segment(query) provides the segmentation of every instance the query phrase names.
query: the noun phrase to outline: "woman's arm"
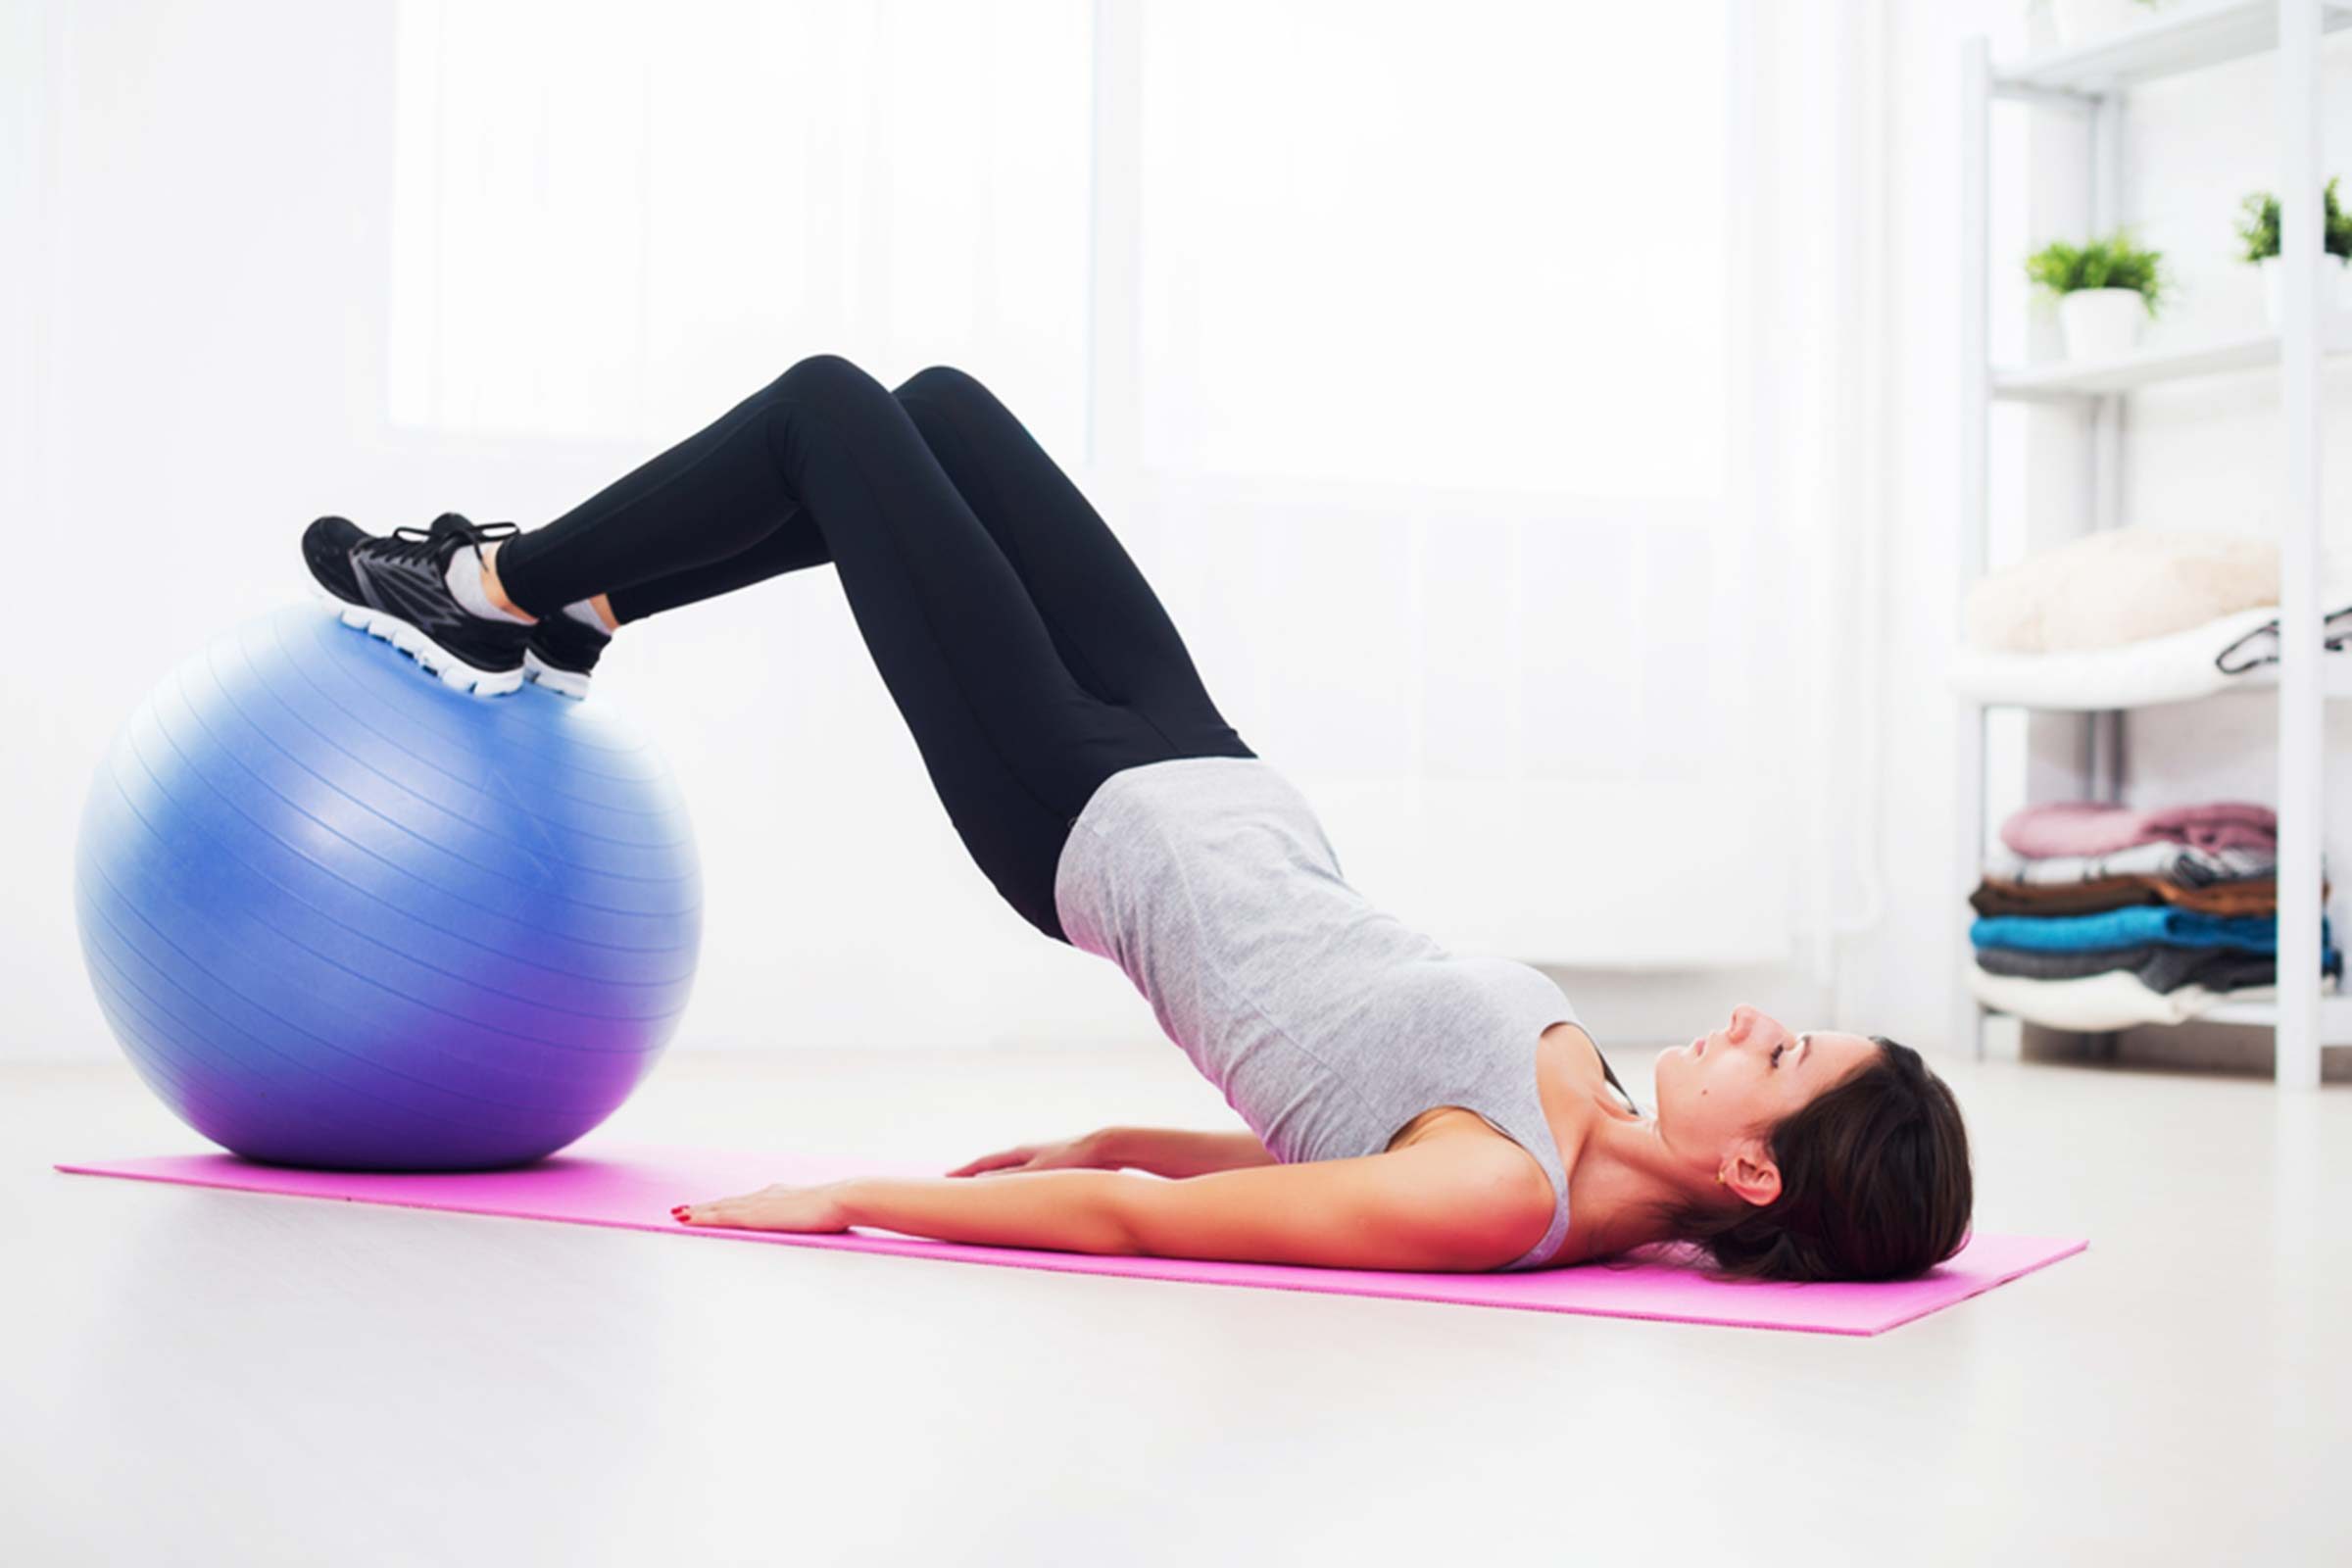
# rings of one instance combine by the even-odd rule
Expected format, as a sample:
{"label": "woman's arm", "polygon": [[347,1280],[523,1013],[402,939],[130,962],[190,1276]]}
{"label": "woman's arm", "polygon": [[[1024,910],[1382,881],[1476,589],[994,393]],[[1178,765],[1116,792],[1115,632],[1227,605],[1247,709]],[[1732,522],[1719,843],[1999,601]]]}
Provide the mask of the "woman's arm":
{"label": "woman's arm", "polygon": [[830,1233],[864,1226],[961,1243],[1085,1252],[1423,1271],[1480,1271],[1509,1262],[1540,1238],[1549,1220],[1552,1195],[1540,1170],[1515,1150],[1464,1152],[1457,1141],[1442,1141],[1369,1156],[1238,1169],[1166,1182],[1100,1169],[1021,1172],[995,1179],[859,1177],[818,1187],[783,1186],[680,1210],[688,1225]]}
{"label": "woman's arm", "polygon": [[1114,1168],[1131,1167],[1166,1177],[1182,1179],[1215,1172],[1277,1164],[1276,1159],[1251,1131],[1211,1132],[1177,1129],[1114,1126],[1093,1134],[1099,1164]]}

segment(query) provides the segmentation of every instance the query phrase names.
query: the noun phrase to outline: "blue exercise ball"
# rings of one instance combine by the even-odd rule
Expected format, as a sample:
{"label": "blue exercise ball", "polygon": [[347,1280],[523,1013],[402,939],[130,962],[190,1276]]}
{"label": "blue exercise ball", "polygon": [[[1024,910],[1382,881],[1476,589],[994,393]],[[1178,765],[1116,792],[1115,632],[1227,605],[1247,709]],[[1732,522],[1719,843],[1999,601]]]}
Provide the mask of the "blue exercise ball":
{"label": "blue exercise ball", "polygon": [[144,1082],[197,1132],[248,1159],[309,1167],[418,1171],[473,1170],[525,1164],[565,1147],[608,1117],[652,1068],[687,1004],[700,940],[700,871],[682,800],[655,750],[597,702],[577,703],[532,687],[493,700],[457,693],[388,646],[304,605],[245,624],[167,675],[118,735],[86,800],[76,855],[77,914],[84,957],[103,1011]]}

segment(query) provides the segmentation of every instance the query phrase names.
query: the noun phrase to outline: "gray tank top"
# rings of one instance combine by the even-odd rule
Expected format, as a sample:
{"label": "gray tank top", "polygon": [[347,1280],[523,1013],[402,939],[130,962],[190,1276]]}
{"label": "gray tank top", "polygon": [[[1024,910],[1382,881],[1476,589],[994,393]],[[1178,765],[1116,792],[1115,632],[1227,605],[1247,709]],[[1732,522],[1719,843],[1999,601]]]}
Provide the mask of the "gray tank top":
{"label": "gray tank top", "polygon": [[1116,961],[1151,1004],[1161,1026],[1282,1163],[1378,1154],[1404,1124],[1437,1105],[1462,1105],[1533,1153],[1551,1182],[1556,1200],[1548,1232],[1508,1269],[1532,1267],[1559,1247],[1569,1228],[1566,1171],[1536,1088],[1538,1037],[1553,1023],[1579,1021],[1559,987],[1538,970],[1510,959],[1456,956],[1374,907],[1343,879],[1337,858],[1304,797],[1263,760],[1195,757],[1124,769],[1103,782],[1075,820],[1057,866],[1054,898],[1065,934],[1076,947]]}

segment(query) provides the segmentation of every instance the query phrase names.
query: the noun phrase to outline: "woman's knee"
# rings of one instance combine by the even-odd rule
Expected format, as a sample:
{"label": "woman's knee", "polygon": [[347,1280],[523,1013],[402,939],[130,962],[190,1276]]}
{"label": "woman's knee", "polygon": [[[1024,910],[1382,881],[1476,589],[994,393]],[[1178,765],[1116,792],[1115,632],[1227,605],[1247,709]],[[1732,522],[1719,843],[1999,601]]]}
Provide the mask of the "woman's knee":
{"label": "woman's knee", "polygon": [[847,358],[835,354],[821,353],[807,357],[796,363],[771,384],[771,391],[815,399],[866,396],[878,393],[888,397],[887,392],[874,377]]}
{"label": "woman's knee", "polygon": [[896,390],[900,398],[951,405],[973,403],[994,403],[994,397],[978,379],[962,369],[944,365],[935,365],[919,371]]}

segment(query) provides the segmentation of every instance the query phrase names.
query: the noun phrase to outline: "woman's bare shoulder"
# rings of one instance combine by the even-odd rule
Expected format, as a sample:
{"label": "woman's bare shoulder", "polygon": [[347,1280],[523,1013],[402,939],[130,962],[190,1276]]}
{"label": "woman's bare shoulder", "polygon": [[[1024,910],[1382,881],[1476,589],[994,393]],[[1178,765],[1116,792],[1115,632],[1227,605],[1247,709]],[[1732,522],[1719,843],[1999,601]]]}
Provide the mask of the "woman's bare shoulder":
{"label": "woman's bare shoulder", "polygon": [[1439,1106],[1417,1118],[1411,1132],[1389,1150],[1391,1156],[1412,1152],[1410,1156],[1453,1185],[1479,1205],[1484,1220],[1499,1227],[1527,1231],[1530,1246],[1549,1227],[1556,1200],[1549,1176],[1532,1152],[1464,1106]]}
{"label": "woman's bare shoulder", "polygon": [[1620,1120],[1641,1120],[1639,1114],[1623,1103],[1609,1086],[1607,1070],[1596,1042],[1581,1025],[1565,1021],[1549,1026],[1543,1038],[1546,1043],[1559,1042],[1558,1056],[1568,1081],[1590,1099],[1600,1112]]}

